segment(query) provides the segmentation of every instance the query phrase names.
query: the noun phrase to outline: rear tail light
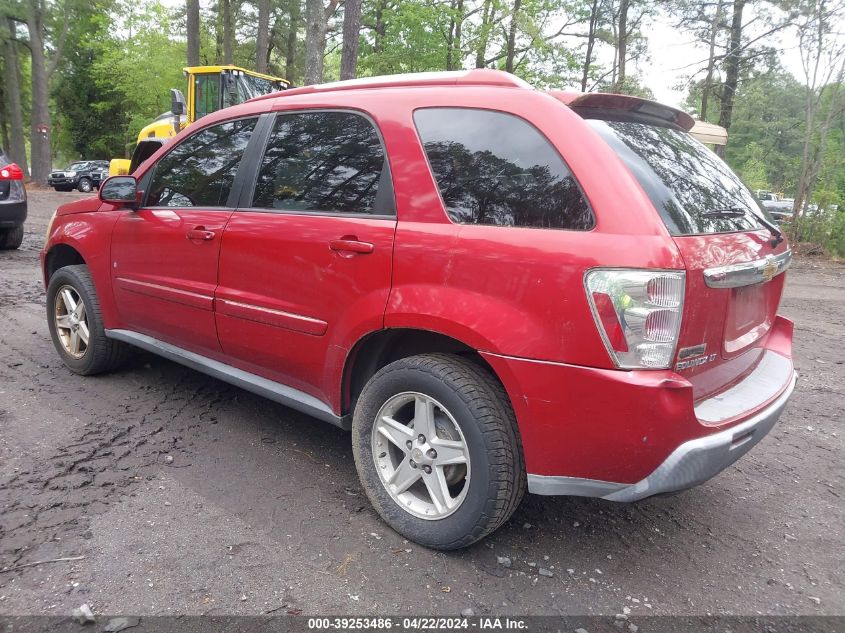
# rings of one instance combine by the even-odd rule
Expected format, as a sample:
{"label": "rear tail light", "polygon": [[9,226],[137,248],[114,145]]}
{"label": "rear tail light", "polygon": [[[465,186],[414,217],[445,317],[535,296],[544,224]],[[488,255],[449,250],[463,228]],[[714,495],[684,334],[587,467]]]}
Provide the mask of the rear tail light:
{"label": "rear tail light", "polygon": [[585,277],[586,292],[596,323],[606,347],[615,365],[624,369],[664,369],[670,367],[675,354],[682,316],[686,274],[682,271],[663,271],[607,269],[595,269],[588,272]]}
{"label": "rear tail light", "polygon": [[23,181],[23,172],[17,164],[13,163],[2,167],[0,167],[0,180]]}

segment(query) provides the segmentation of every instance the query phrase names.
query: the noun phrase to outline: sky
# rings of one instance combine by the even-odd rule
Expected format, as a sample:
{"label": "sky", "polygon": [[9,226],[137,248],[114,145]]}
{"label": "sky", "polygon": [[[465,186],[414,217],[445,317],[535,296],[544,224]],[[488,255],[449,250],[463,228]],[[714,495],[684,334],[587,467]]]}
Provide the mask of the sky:
{"label": "sky", "polygon": [[[647,29],[649,45],[649,60],[635,64],[639,74],[645,84],[654,92],[656,100],[671,106],[680,107],[688,94],[686,87],[679,90],[676,86],[685,76],[704,66],[708,55],[708,48],[693,41],[692,36],[677,29],[669,17],[661,15],[657,17]],[[786,30],[780,33],[777,40],[773,38],[767,41],[771,44],[776,43],[781,53],[780,63],[800,81],[804,79],[797,37],[793,30]]]}

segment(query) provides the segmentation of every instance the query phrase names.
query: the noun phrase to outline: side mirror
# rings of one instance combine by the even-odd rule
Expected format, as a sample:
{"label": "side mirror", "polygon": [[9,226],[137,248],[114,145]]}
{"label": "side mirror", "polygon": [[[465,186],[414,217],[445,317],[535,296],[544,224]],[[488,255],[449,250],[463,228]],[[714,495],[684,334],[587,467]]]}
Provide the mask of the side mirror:
{"label": "side mirror", "polygon": [[184,95],[179,89],[170,89],[171,97],[171,112],[174,116],[179,117],[186,114],[186,104]]}
{"label": "side mirror", "polygon": [[136,208],[139,203],[139,194],[137,186],[137,179],[133,176],[113,176],[104,181],[99,190],[99,199],[103,202]]}

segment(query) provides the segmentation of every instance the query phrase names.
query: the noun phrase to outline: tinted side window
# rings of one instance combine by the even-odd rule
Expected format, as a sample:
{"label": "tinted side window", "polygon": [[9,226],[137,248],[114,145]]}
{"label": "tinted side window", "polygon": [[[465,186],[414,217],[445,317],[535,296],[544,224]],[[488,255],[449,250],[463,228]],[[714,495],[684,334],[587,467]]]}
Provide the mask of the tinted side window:
{"label": "tinted side window", "polygon": [[210,207],[226,206],[238,167],[257,120],[253,118],[224,123],[201,130],[184,140],[157,163],[147,198],[147,206],[193,207],[201,206]]}
{"label": "tinted side window", "polygon": [[586,230],[594,226],[593,215],[574,178],[558,153],[534,127],[514,115],[485,110],[458,108],[429,108],[415,111],[414,119],[449,216],[456,223]]}
{"label": "tinted side window", "polygon": [[385,157],[379,137],[371,123],[361,115],[342,112],[309,112],[278,115],[260,169],[253,199],[252,207],[283,210],[364,213],[392,213],[391,206],[379,199],[380,184],[385,167]]}

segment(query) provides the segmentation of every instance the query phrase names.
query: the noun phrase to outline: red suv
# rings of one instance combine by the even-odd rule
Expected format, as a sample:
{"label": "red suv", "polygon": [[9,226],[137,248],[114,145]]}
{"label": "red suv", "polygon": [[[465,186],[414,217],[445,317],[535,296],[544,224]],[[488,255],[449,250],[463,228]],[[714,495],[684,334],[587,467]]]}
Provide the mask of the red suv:
{"label": "red suv", "polygon": [[193,124],[129,175],[109,179],[94,198],[59,207],[42,256],[51,337],[65,364],[82,375],[111,370],[135,345],[350,430],[361,484],[381,517],[400,534],[428,546],[447,549],[469,545],[506,522],[526,490],[541,495],[583,495],[625,502],[691,487],[717,474],[756,444],[774,425],[796,384],[791,355],[792,323],[776,315],[791,254],[776,227],[728,166],[686,132],[694,121],[677,110],[638,98],[539,91],[500,71],[477,71],[386,77],[288,90],[214,113]]}

